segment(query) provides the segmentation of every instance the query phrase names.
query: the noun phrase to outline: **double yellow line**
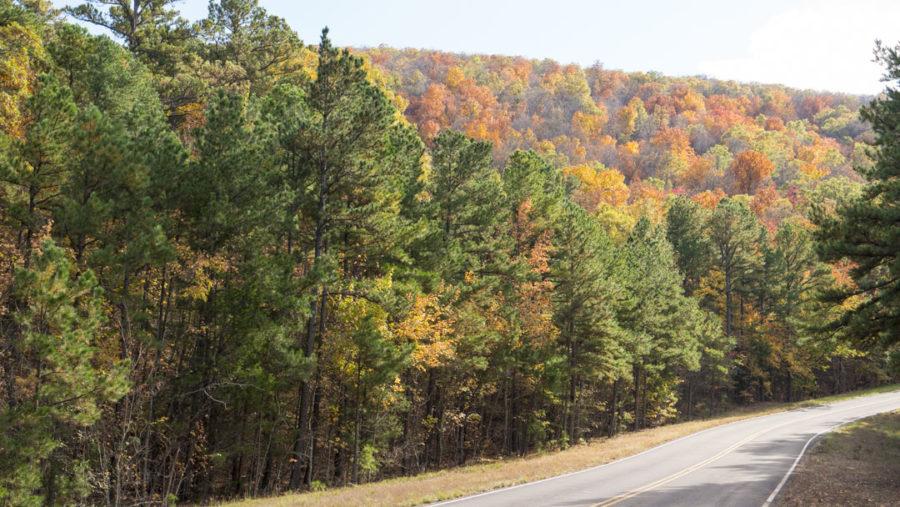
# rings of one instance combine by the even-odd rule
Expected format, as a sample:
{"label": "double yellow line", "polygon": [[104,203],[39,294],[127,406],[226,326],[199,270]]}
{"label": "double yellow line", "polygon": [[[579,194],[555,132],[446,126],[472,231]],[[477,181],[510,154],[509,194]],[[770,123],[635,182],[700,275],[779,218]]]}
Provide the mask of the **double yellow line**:
{"label": "double yellow line", "polygon": [[630,491],[592,505],[591,507],[604,507],[613,505],[624,501],[685,476],[718,460],[740,447],[764,434],[788,425],[800,423],[817,418],[848,411],[858,410],[882,403],[882,401],[876,402],[811,416],[798,420],[787,421],[757,432],[735,443],[716,454],[704,460],[673,474]]}

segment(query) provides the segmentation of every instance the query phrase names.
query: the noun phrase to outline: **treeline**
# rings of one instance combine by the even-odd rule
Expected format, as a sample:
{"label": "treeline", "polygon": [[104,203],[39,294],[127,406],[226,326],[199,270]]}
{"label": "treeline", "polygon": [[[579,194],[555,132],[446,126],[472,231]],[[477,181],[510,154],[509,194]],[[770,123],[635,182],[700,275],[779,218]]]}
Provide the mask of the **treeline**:
{"label": "treeline", "polygon": [[735,403],[796,399],[880,383],[887,376],[884,351],[861,353],[809,326],[832,319],[838,309],[818,301],[819,291],[852,287],[847,266],[822,264],[815,255],[811,224],[804,216],[812,201],[825,216],[862,186],[847,179],[811,179],[801,191],[784,190],[782,212],[772,213],[773,194],[687,193],[660,179],[625,176],[601,166],[563,164],[546,153],[508,148],[450,128],[422,136],[403,114],[404,98],[387,90],[386,78],[358,56],[332,46],[325,31],[317,47],[304,46],[280,19],[269,15],[252,0],[211,2],[209,17],[191,26],[166,1],[122,3],[106,11],[98,1],[73,9],[72,15],[110,28],[124,46],[65,22],[43,2],[0,2],[0,490],[0,504],[119,504],[193,502],[364,482],[502,456],[566,447],[590,438],[716,413]]}
{"label": "treeline", "polygon": [[406,117],[416,124],[425,143],[441,129],[457,129],[476,139],[492,141],[498,164],[516,150],[532,150],[558,167],[572,166],[616,173],[629,184],[654,177],[676,193],[722,195],[749,194],[776,202],[817,187],[823,177],[861,181],[852,168],[870,164],[864,147],[873,140],[871,128],[859,118],[858,109],[868,98],[841,94],[796,90],[776,85],[753,85],[699,78],[672,78],[653,73],[625,73],[595,65],[588,68],[516,57],[454,54],[414,49],[397,50],[383,47],[360,50],[383,74],[383,82],[403,99]]}

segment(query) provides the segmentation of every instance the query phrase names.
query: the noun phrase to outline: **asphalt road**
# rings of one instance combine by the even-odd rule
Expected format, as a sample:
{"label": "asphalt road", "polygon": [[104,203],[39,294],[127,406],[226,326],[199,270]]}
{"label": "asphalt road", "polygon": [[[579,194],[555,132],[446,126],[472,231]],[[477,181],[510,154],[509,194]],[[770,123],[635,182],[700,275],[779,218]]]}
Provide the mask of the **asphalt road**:
{"label": "asphalt road", "polygon": [[839,426],[867,416],[900,409],[900,390],[845,401],[758,417],[708,429],[667,443],[628,458],[571,474],[436,504],[456,507],[553,506],[567,507],[621,505],[697,506],[706,505],[729,506],[765,506],[807,446],[815,437]]}

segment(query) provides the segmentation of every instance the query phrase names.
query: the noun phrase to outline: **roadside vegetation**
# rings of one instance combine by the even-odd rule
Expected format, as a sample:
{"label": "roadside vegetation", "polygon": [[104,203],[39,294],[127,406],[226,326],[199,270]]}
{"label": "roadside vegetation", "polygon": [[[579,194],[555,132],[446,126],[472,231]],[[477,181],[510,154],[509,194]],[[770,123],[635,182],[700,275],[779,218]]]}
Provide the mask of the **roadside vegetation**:
{"label": "roadside vegetation", "polygon": [[895,505],[900,497],[900,411],[871,417],[844,426],[825,436],[813,446],[797,467],[786,488],[777,500],[777,505],[790,506],[827,505],[859,506],[866,505]]}
{"label": "roadside vegetation", "polygon": [[[487,460],[482,463],[405,478],[401,478],[363,485],[316,491],[298,494],[221,504],[228,507],[283,506],[328,506],[362,505],[383,507],[420,505],[460,497],[557,476],[612,462],[633,455],[669,441],[712,427],[758,416],[900,389],[899,384],[807,401],[791,403],[763,403],[750,407],[734,409],[722,416],[703,420],[676,423],[665,426],[595,440],[560,451],[536,454],[522,458]],[[817,476],[809,473],[802,488],[818,488]],[[900,413],[895,413],[893,418],[894,431],[900,430]],[[895,446],[894,453],[900,452],[900,442],[895,440],[890,444]],[[811,502],[801,502],[795,505],[807,505]],[[889,451],[882,458],[891,458]],[[852,477],[843,481],[852,484]],[[883,462],[881,457],[874,465]],[[900,434],[895,433],[894,438],[900,438]]]}
{"label": "roadside vegetation", "polygon": [[[549,60],[453,55],[436,51],[336,48],[325,28],[319,40],[302,42],[287,23],[252,0],[212,0],[206,18],[192,23],[178,16],[178,0],[90,0],[60,12],[44,0],[0,0],[0,505],[79,504],[137,505],[219,501],[368,483],[543,453],[553,474],[553,451],[587,452],[584,443],[654,429],[667,436],[671,422],[718,416],[736,406],[802,400],[891,383],[900,372],[900,219],[898,215],[900,94],[892,90],[876,98],[560,64]],[[900,78],[900,61],[894,48],[877,47],[892,84]],[[599,462],[660,441],[652,439],[579,462]],[[524,480],[515,470],[484,487]],[[102,27],[110,36],[96,36],[72,20]]]}

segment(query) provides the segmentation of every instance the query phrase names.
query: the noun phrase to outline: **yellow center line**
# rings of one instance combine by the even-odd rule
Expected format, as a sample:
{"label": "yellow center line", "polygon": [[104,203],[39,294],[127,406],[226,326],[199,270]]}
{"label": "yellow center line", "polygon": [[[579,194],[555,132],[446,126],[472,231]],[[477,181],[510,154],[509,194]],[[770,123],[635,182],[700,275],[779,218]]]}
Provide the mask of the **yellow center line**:
{"label": "yellow center line", "polygon": [[851,407],[844,409],[815,415],[798,420],[791,420],[759,431],[733,444],[715,455],[673,474],[630,491],[592,505],[591,507],[604,507],[613,505],[629,499],[685,476],[718,460],[740,447],[764,434],[785,426],[804,422],[816,418],[848,411],[858,410],[883,403],[879,401],[860,406]]}

